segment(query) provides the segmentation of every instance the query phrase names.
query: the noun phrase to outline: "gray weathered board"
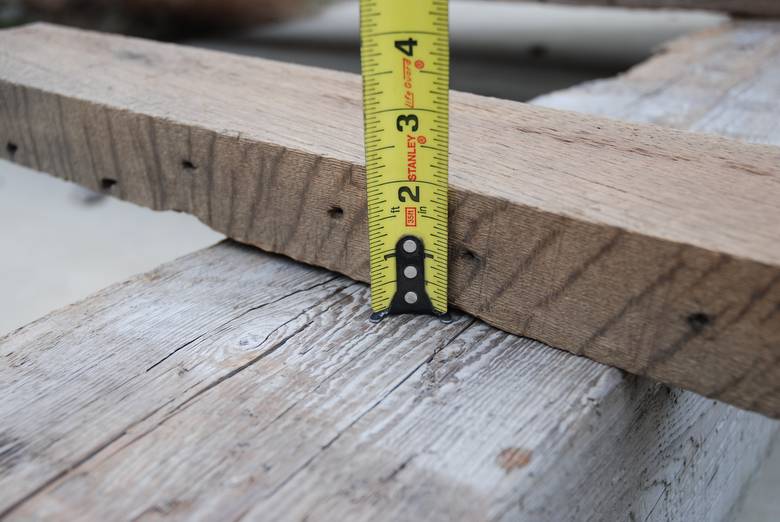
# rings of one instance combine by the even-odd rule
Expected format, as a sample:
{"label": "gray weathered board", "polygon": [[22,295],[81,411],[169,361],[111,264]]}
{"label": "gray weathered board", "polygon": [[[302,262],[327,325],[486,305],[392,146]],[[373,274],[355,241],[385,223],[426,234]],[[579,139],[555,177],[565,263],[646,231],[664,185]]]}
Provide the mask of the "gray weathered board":
{"label": "gray weathered board", "polygon": [[[495,326],[618,367],[773,416],[780,416],[780,226],[780,149],[646,125],[637,125],[453,92],[450,186],[451,303]],[[359,77],[345,74],[138,40],[43,26],[0,32],[0,141],[8,144],[0,153],[18,162],[152,208],[188,211],[229,237],[364,280],[369,276]],[[742,59],[754,59],[745,45]]]}
{"label": "gray weathered board", "polygon": [[701,10],[716,10],[744,16],[765,16],[776,17],[780,16],[780,3],[776,0],[524,0],[540,3],[554,3],[587,6],[602,6],[636,8],[667,8]]}
{"label": "gray weathered board", "polygon": [[741,21],[682,38],[668,44],[653,58],[615,79],[599,80],[537,98],[535,104],[558,109],[575,110],[622,120],[656,124],[704,133],[718,134],[747,142],[780,146],[780,28],[780,22]]}
{"label": "gray weathered board", "polygon": [[[494,329],[461,314],[447,327],[423,318],[398,318],[373,328],[364,321],[369,289],[339,276],[227,242],[108,289],[80,303],[54,313],[0,340],[0,516],[13,520],[329,519],[424,520],[724,520],[777,430],[777,422],[690,393],[671,389]],[[654,101],[657,116],[675,101],[672,94]]]}
{"label": "gray weathered board", "polygon": [[763,417],[655,383],[497,330],[460,313],[451,326],[423,317],[394,318],[376,326],[366,323],[369,291],[364,284],[228,242],[181,259],[52,314],[0,341],[0,515],[10,520],[550,520],[722,520],[764,455],[776,423]]}

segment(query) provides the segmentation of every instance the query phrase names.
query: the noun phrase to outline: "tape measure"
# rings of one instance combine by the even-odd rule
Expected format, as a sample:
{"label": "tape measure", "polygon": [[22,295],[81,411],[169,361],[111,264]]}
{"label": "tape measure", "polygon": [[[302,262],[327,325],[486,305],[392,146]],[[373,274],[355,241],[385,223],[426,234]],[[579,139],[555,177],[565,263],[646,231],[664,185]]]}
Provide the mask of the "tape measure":
{"label": "tape measure", "polygon": [[449,34],[447,0],[361,0],[361,47],[371,280],[372,321],[378,321],[387,315],[407,313],[432,313],[447,321],[448,243]]}

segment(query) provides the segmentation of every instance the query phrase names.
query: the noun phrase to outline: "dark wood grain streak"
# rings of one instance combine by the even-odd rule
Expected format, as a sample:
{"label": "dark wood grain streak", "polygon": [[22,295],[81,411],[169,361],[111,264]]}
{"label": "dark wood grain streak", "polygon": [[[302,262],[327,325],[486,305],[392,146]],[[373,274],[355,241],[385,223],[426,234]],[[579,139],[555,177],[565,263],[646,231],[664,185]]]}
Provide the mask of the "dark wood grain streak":
{"label": "dark wood grain streak", "polygon": [[[562,235],[564,231],[562,226],[554,226],[548,232],[534,243],[529,253],[518,263],[513,271],[506,276],[500,286],[489,295],[488,301],[492,303],[501,299],[511,289],[513,284],[523,275],[528,272],[529,269],[542,253],[553,245]],[[493,234],[488,234],[488,245],[490,242],[490,238]],[[485,258],[490,258],[489,251]]]}
{"label": "dark wood grain streak", "polygon": [[678,258],[673,265],[659,275],[637,294],[629,297],[620,309],[603,324],[575,350],[575,353],[582,355],[588,352],[597,340],[606,334],[616,325],[622,321],[628,311],[639,304],[661,286],[672,283],[676,274],[684,267],[684,262]]}
{"label": "dark wood grain streak", "polygon": [[530,324],[538,314],[545,311],[549,306],[557,301],[566,294],[567,290],[578,281],[585,271],[596,264],[601,258],[609,253],[617,244],[622,234],[621,230],[617,230],[607,242],[594,254],[585,260],[582,264],[569,274],[561,286],[554,289],[541,300],[531,306],[537,311],[530,315],[523,326],[523,330],[527,330]]}

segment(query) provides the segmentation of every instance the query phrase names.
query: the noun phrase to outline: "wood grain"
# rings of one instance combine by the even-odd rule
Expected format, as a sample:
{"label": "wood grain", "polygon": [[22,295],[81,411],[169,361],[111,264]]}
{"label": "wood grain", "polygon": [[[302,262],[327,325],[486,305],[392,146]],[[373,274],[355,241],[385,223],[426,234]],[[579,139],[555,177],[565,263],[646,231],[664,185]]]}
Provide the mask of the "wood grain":
{"label": "wood grain", "polygon": [[[780,416],[780,181],[780,149],[647,126],[623,123],[453,92],[451,176],[451,290],[452,304],[498,327],[587,357],[773,416]],[[232,238],[366,281],[368,274],[359,78],[350,75],[137,40],[37,25],[0,34],[0,142],[9,144],[3,152],[10,159],[151,208],[187,211]]]}
{"label": "wood grain", "polygon": [[461,313],[450,326],[422,317],[402,317],[373,326],[365,320],[369,291],[365,284],[227,242],[117,285],[31,324],[0,341],[0,519],[15,520],[629,520],[657,521],[723,520],[765,453],[778,424],[764,417],[665,386],[499,331]]}
{"label": "wood grain", "polygon": [[780,100],[777,95],[780,84],[780,22],[743,21],[682,38],[666,45],[657,56],[616,78],[592,82],[537,98],[534,103],[553,108],[581,111],[627,121],[656,124],[699,132],[716,134],[758,144],[780,145],[780,127],[777,116],[780,112]]}
{"label": "wood grain", "polygon": [[637,8],[691,9],[696,10],[713,10],[727,12],[735,15],[746,16],[763,16],[776,17],[780,16],[780,4],[774,0],[524,0],[540,3],[552,3],[589,6],[603,6]]}
{"label": "wood grain", "polygon": [[[592,82],[537,98],[532,103],[550,108],[571,110],[639,123],[649,123],[704,133],[721,135],[747,142],[780,146],[780,127],[777,116],[780,112],[780,100],[776,95],[780,79],[780,22],[741,21],[719,28],[683,37],[666,45],[658,55],[617,78]],[[750,385],[754,376],[766,370],[764,362],[758,362],[750,371],[725,384],[723,389]],[[774,354],[767,359],[772,366],[777,360],[778,342],[773,342]],[[776,314],[767,320],[780,321]],[[753,294],[759,297],[763,294],[760,289]]]}

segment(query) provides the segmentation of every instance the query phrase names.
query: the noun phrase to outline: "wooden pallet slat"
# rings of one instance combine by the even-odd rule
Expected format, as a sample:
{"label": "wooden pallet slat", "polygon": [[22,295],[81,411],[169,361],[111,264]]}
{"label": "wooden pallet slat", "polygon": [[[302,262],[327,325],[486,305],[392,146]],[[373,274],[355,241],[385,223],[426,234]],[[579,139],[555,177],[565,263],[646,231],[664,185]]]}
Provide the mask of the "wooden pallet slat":
{"label": "wooden pallet slat", "polygon": [[[451,292],[454,305],[494,325],[600,361],[770,415],[780,416],[779,362],[780,308],[779,149],[651,127],[610,121],[454,92],[451,173]],[[188,211],[229,237],[367,281],[368,275],[359,79],[355,76],[125,38],[34,25],[0,34],[0,141],[10,144],[3,152],[10,159],[151,208]]]}
{"label": "wooden pallet slat", "polygon": [[763,456],[777,425],[764,417],[642,379],[625,376],[622,372],[497,330],[460,313],[452,325],[441,325],[424,317],[405,317],[371,326],[364,317],[369,295],[367,285],[231,243],[223,243],[112,287],[26,327],[0,341],[0,517],[6,520],[287,519],[453,520],[457,519],[610,520],[633,516],[638,520],[722,520]]}

